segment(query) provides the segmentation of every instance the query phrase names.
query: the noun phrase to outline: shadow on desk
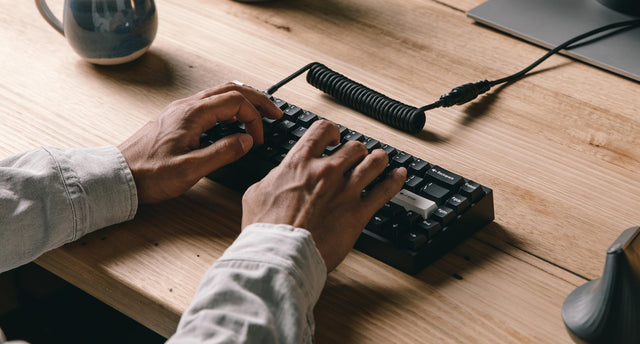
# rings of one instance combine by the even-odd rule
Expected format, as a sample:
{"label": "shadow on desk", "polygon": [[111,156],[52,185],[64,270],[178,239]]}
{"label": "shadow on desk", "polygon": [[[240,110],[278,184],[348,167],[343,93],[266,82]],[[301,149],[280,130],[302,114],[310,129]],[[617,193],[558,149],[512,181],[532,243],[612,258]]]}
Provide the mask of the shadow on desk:
{"label": "shadow on desk", "polygon": [[164,343],[166,339],[98,300],[66,282],[35,264],[31,263],[3,274],[0,279],[6,282],[0,292],[16,294],[17,307],[8,312],[0,315],[0,326],[9,340],[27,340],[30,344],[85,343],[149,343],[147,344]]}
{"label": "shadow on desk", "polygon": [[80,67],[92,73],[97,74],[101,77],[106,77],[121,84],[130,84],[143,87],[158,88],[173,87],[175,84],[175,65],[180,61],[174,61],[170,55],[152,50],[140,57],[141,58],[125,64],[109,66],[97,65],[89,64],[83,61],[78,62]]}

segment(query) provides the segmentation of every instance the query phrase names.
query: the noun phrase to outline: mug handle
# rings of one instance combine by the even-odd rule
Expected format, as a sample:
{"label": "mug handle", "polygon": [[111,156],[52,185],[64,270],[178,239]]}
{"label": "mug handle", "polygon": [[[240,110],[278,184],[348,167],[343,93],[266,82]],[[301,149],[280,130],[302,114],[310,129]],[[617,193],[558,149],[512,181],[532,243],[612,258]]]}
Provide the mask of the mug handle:
{"label": "mug handle", "polygon": [[63,26],[59,19],[52,13],[45,0],[35,0],[36,5],[40,13],[47,22],[57,31],[64,36]]}

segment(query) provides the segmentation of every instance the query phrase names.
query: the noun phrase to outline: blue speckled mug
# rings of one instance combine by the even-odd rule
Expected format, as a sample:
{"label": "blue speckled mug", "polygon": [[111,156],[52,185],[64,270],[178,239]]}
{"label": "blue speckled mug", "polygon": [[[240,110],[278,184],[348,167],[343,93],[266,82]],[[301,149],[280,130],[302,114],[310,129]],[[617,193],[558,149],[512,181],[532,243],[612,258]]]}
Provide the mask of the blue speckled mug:
{"label": "blue speckled mug", "polygon": [[35,0],[38,9],[46,21],[55,29],[65,36],[72,47],[79,55],[91,63],[103,65],[111,65],[129,62],[143,55],[148,49],[156,35],[158,22],[154,0],[65,0],[64,5],[62,23],[55,17],[44,0]]}

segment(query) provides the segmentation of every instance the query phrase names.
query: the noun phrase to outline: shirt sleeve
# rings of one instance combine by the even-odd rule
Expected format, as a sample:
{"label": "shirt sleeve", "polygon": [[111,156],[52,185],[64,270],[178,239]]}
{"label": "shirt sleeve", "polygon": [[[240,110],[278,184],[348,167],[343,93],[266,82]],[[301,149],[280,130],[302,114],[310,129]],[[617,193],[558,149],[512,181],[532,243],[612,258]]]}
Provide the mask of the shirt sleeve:
{"label": "shirt sleeve", "polygon": [[176,332],[169,340],[169,344],[188,343],[312,343],[314,330],[313,309],[325,284],[327,272],[324,262],[317,249],[310,233],[306,230],[286,225],[254,224],[244,229],[236,240],[206,273],[191,304],[182,316]]}
{"label": "shirt sleeve", "polygon": [[0,273],[31,261],[45,252],[77,239],[90,232],[107,226],[132,219],[135,215],[137,208],[137,193],[133,177],[124,158],[117,148],[113,146],[106,147],[65,149],[41,148],[19,154],[0,161]]}

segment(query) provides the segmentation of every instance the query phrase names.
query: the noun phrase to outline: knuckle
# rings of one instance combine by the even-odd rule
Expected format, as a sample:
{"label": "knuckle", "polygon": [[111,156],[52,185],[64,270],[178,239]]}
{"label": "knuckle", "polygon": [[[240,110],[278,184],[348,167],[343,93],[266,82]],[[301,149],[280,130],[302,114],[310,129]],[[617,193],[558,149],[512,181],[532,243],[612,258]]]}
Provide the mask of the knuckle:
{"label": "knuckle", "polygon": [[362,142],[356,141],[349,141],[344,145],[346,146],[355,153],[359,154],[360,155],[364,155],[368,154],[368,151],[366,147]]}
{"label": "knuckle", "polygon": [[322,161],[322,163],[318,169],[317,172],[319,177],[325,177],[330,176],[334,174],[339,173],[339,167],[340,167],[338,163],[332,160],[327,160],[327,159]]}

